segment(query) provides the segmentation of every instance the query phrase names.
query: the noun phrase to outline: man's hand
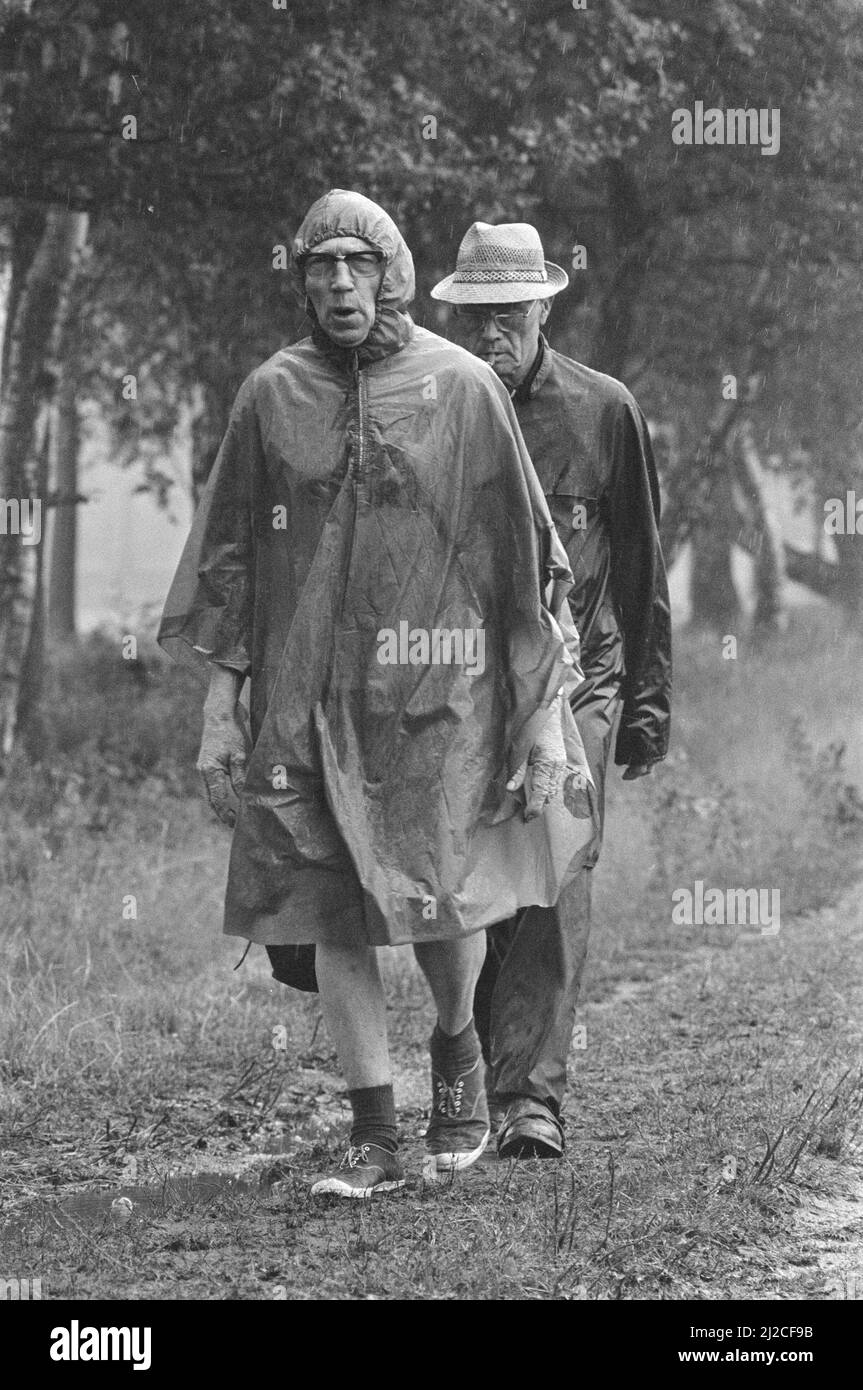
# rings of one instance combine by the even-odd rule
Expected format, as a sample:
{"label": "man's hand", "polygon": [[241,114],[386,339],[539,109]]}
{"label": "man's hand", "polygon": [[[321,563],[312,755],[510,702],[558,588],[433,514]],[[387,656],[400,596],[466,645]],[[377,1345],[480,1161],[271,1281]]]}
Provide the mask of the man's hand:
{"label": "man's hand", "polygon": [[526,801],[524,816],[525,821],[531,821],[541,814],[548,802],[554,798],[563,783],[567,767],[567,758],[563,734],[561,715],[561,698],[560,694],[550,707],[548,720],[539,735],[527,759],[519,768],[507,784],[508,791],[515,791],[524,786]]}
{"label": "man's hand", "polygon": [[633,780],[650,774],[652,769],[652,764],[640,763],[631,763],[622,774],[622,780]]}
{"label": "man's hand", "polygon": [[242,680],[239,674],[228,668],[214,667],[209,692],[204,707],[204,723],[201,743],[196,766],[203,779],[209,804],[221,821],[230,827],[236,823],[236,811],[231,799],[231,791],[238,797],[245,781],[247,751],[244,729],[236,713],[236,702]]}

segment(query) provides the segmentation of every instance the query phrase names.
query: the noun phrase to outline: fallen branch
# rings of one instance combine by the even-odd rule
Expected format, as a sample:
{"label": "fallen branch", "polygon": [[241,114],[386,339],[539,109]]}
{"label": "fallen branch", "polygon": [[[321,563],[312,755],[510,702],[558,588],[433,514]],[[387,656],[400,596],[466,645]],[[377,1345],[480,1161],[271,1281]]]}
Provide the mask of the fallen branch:
{"label": "fallen branch", "polygon": [[839,567],[825,560],[815,553],[801,551],[785,541],[783,546],[787,579],[804,585],[825,598],[832,598],[836,593],[839,583]]}

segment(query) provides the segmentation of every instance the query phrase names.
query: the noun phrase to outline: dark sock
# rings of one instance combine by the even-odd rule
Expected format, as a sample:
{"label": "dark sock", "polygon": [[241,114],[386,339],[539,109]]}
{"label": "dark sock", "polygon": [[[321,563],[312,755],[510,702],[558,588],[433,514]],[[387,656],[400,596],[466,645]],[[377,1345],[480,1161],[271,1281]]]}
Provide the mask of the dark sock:
{"label": "dark sock", "polygon": [[431,1037],[431,1050],[433,1059],[443,1061],[448,1068],[459,1070],[467,1069],[474,1063],[481,1052],[480,1042],[473,1019],[456,1035],[446,1034],[437,1023]]}
{"label": "dark sock", "polygon": [[392,1153],[398,1150],[397,1129],[393,1088],[390,1084],[373,1087],[361,1088],[348,1091],[353,1117],[350,1140],[352,1146],[373,1143]]}

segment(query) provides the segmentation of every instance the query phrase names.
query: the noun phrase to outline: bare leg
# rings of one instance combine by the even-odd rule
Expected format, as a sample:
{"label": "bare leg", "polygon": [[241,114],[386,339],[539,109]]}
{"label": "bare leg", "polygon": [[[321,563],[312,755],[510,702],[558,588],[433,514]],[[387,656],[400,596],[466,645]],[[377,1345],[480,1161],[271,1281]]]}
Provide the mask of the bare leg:
{"label": "bare leg", "polygon": [[380,976],[376,948],[367,947],[316,946],[316,970],[324,1016],[349,1091],[353,1118],[349,1148],[338,1168],[312,1184],[311,1195],[331,1195],[358,1199],[401,1189],[405,1184],[404,1168],[398,1155],[398,1140],[387,1038],[385,997]]}
{"label": "bare leg", "polygon": [[414,947],[416,958],[427,980],[437,1007],[439,1025],[443,1032],[452,1036],[462,1031],[472,1019],[474,990],[485,958],[486,932],[480,931],[466,937],[448,941],[416,943]]}
{"label": "bare leg", "polygon": [[325,1022],[349,1090],[389,1085],[392,1079],[388,1048],[385,997],[381,980],[376,949],[369,947],[339,947],[320,945],[316,946],[316,968]]}

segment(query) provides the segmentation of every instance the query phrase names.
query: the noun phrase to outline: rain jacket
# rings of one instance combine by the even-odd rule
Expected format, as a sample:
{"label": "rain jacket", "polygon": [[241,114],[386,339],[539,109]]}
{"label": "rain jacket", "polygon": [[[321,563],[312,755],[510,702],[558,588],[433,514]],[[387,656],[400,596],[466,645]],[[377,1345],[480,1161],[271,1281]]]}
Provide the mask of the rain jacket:
{"label": "rain jacket", "polygon": [[[342,941],[343,916],[361,896],[364,940],[371,944],[451,938],[496,922],[529,902],[551,903],[584,859],[592,831],[577,789],[590,775],[567,702],[563,715],[570,776],[566,788],[537,820],[524,824],[521,797],[506,791],[505,781],[527,756],[557,691],[571,694],[582,678],[565,596],[572,579],[506,392],[485,363],[413,323],[405,309],[415,290],[411,254],[391,218],[366,198],[336,189],[313,205],[293,244],[294,260],[332,236],[360,236],[384,253],[385,267],[373,329],[357,351],[339,349],[321,330],[273,356],[243,382],[166,604],[158,640],[173,655],[230,666],[250,679],[251,754],[232,842],[225,907],[225,931],[269,944]],[[437,632],[472,634],[472,663],[462,660]]]}
{"label": "rain jacket", "polygon": [[604,776],[617,715],[620,711],[615,750],[616,764],[651,763],[664,758],[668,750],[671,688],[671,630],[667,583],[658,530],[660,505],[658,481],[646,422],[631,393],[619,382],[555,352],[543,337],[537,363],[513,396],[519,423],[575,579],[568,599],[581,641],[581,661],[586,678],[571,699],[596,785],[601,833]]}

